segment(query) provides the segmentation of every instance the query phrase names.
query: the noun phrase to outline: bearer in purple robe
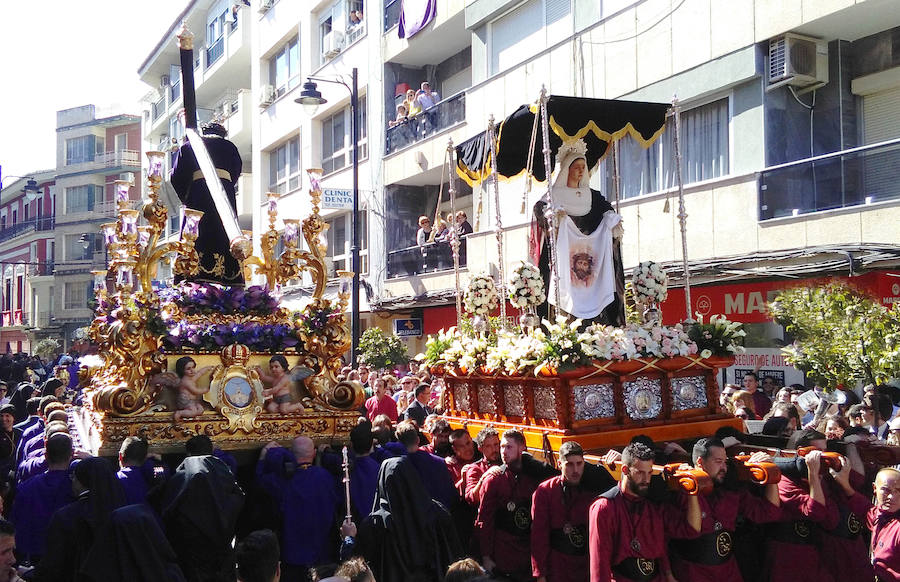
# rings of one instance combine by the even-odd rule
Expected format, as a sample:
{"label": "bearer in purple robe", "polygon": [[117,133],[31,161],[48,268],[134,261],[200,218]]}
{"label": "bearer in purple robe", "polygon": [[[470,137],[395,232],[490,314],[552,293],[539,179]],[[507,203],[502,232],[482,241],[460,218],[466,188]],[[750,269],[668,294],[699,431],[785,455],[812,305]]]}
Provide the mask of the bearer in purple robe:
{"label": "bearer in purple robe", "polygon": [[310,567],[329,561],[332,556],[328,543],[334,526],[340,500],[334,478],[330,473],[321,467],[313,465],[316,451],[313,441],[307,437],[298,437],[293,441],[290,453],[273,441],[263,448],[257,468],[257,478],[262,487],[275,499],[283,516],[281,538],[282,573],[285,580],[296,579]]}
{"label": "bearer in purple robe", "polygon": [[16,525],[16,545],[23,562],[39,560],[45,552],[47,531],[52,514],[73,500],[72,485],[68,472],[73,455],[72,441],[68,434],[60,433],[51,436],[48,440],[46,450],[48,470],[20,485],[10,513],[10,520]]}

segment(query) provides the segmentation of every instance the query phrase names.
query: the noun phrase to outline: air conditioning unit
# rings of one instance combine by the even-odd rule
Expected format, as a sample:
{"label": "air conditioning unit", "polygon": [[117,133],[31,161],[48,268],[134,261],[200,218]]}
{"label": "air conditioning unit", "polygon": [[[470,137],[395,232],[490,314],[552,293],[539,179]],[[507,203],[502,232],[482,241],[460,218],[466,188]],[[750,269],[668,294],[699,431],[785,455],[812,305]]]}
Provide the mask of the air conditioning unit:
{"label": "air conditioning unit", "polygon": [[767,81],[767,91],[786,85],[803,88],[804,92],[812,90],[822,86],[828,82],[828,51],[827,44],[824,40],[790,33],[769,40],[769,55]]}
{"label": "air conditioning unit", "polygon": [[264,14],[270,10],[274,4],[274,0],[260,0],[260,3],[258,11],[260,14]]}
{"label": "air conditioning unit", "polygon": [[274,100],[275,96],[275,88],[271,85],[263,85],[260,90],[259,107],[266,107],[271,105]]}
{"label": "air conditioning unit", "polygon": [[323,48],[322,55],[324,59],[330,59],[335,57],[341,52],[344,36],[342,32],[338,30],[333,30],[326,34],[323,40]]}
{"label": "air conditioning unit", "polygon": [[135,176],[133,172],[127,172],[123,173],[119,173],[119,180],[123,180],[129,182],[130,184],[134,184]]}
{"label": "air conditioning unit", "polygon": [[162,75],[160,78],[160,88],[165,88],[169,86],[170,84],[170,76],[168,75]]}

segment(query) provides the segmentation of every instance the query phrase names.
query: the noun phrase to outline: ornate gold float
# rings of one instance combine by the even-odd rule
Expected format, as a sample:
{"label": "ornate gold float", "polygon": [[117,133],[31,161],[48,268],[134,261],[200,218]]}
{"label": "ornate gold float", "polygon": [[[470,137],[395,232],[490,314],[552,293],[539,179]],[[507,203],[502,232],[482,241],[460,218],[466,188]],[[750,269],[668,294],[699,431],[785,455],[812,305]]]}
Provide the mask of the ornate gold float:
{"label": "ornate gold float", "polygon": [[[158,290],[153,283],[161,259],[174,254],[176,275],[196,275],[199,261],[194,247],[201,212],[183,209],[180,239],[161,242],[169,212],[159,200],[164,153],[148,151],[147,196],[140,211],[130,207],[129,182],[116,182],[117,222],[103,225],[103,234],[109,253],[108,272],[96,272],[96,316],[90,328],[90,337],[99,347],[99,359],[80,373],[84,390],[83,407],[74,410],[83,447],[96,454],[114,454],[122,440],[131,435],[144,435],[157,450],[182,450],[185,439],[198,434],[208,435],[220,449],[254,448],[270,440],[284,441],[303,434],[319,442],[346,439],[365,395],[359,383],[337,382],[342,356],[351,344],[344,314],[349,296],[344,284],[335,301],[324,297],[327,280],[323,234],[328,226],[319,215],[319,170],[309,170],[312,213],[305,220],[283,219],[283,231],[277,231],[277,194],[268,194],[268,229],[261,238],[261,257],[253,256],[247,238],[232,242],[232,253],[241,260],[248,281],[254,270],[265,277],[266,286],[238,290],[205,285]],[[302,378],[292,382],[290,399],[302,402],[303,410],[289,413],[267,412],[258,366],[264,368],[275,353],[286,357],[289,370],[303,369]],[[188,354],[199,368],[214,367],[203,400],[204,411],[193,417],[174,421],[179,379],[175,372],[176,361]],[[308,272],[314,285],[310,303],[298,313],[277,304],[279,286]],[[177,290],[185,289],[203,298],[229,297],[236,305],[262,305],[259,309],[221,309],[199,308]],[[190,329],[192,342],[176,335]],[[309,250],[299,250],[300,231]],[[207,387],[198,376],[197,385]]]}

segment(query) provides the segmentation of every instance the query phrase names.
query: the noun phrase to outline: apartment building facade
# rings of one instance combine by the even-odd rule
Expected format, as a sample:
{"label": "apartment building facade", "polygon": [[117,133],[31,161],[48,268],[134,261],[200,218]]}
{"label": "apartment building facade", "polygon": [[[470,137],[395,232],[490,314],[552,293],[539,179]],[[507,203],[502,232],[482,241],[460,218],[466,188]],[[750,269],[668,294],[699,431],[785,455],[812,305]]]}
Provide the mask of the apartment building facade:
{"label": "apartment building facade", "polygon": [[[194,58],[193,67],[198,123],[217,121],[228,131],[228,137],[237,147],[242,159],[242,173],[237,185],[237,213],[241,228],[251,230],[252,202],[252,124],[255,118],[256,104],[251,93],[250,70],[252,12],[244,3],[221,0],[191,0],[163,34],[155,47],[138,68],[138,76],[150,89],[144,101],[142,136],[145,151],[153,150],[167,152],[165,173],[171,171],[175,155],[184,138],[182,78],[177,37],[183,21],[194,36]],[[179,220],[180,203],[171,185],[165,184],[161,190],[161,198],[170,209],[167,235],[176,235],[180,230]],[[166,262],[160,267],[159,278],[164,280],[172,276],[171,262]]]}
{"label": "apartment building facade", "polygon": [[[417,218],[449,212],[449,189],[454,187],[456,209],[465,211],[476,231],[468,237],[460,275],[464,286],[470,272],[499,272],[495,227],[500,216],[507,268],[526,258],[530,209],[543,190],[520,179],[499,183],[499,206],[490,184],[472,187],[451,177],[447,147],[485,132],[490,115],[499,122],[523,103],[534,103],[542,87],[552,94],[679,104],[687,245],[694,285],[692,313],[721,313],[777,331],[764,313],[764,299],[786,281],[865,272],[888,304],[900,296],[892,284],[898,263],[896,232],[900,194],[890,176],[900,139],[900,50],[895,48],[900,19],[888,0],[775,3],[759,0],[735,3],[716,0],[436,0],[434,17],[414,34],[401,39],[402,0],[326,0],[304,3],[270,0],[225,4],[196,0],[185,11],[192,29],[212,31],[204,43],[198,34],[195,68],[199,106],[216,108],[213,93],[244,86],[240,129],[250,128],[245,165],[252,197],[241,204],[257,238],[266,227],[265,192],[279,192],[281,216],[302,217],[308,213],[306,168],[323,167],[330,275],[349,267],[352,175],[348,86],[352,69],[359,74],[362,325],[391,329],[397,320],[418,320],[424,335],[409,338],[410,352],[420,351],[426,334],[456,323],[455,276],[445,248],[416,248]],[[616,196],[610,156],[595,170],[591,182],[619,207],[626,231],[623,250],[626,269],[648,259],[671,266],[675,286],[681,259],[673,117],[662,138],[646,151],[628,139],[618,142],[615,160],[621,181]],[[204,60],[217,41],[210,24],[223,8],[236,14],[237,31],[242,47],[224,62],[244,68],[205,88]],[[145,145],[171,147],[179,98],[160,94],[145,118]],[[390,125],[403,94],[427,81],[440,98],[415,124]],[[173,27],[140,72],[152,87],[167,75],[171,90],[177,61]],[[327,102],[311,117],[295,102],[307,77],[313,77]],[[675,320],[686,312],[675,287],[664,313]],[[286,297],[302,297],[308,290],[308,280],[286,288]]]}
{"label": "apartment building facade", "polygon": [[[0,248],[2,308],[0,315],[0,351],[28,351],[32,343],[48,337],[60,340],[64,348],[71,344],[75,330],[88,325],[92,319],[93,281],[92,270],[106,269],[106,253],[100,235],[100,225],[115,218],[114,182],[121,179],[139,183],[141,169],[140,116],[99,110],[92,104],[56,112],[56,168],[40,171],[10,184],[0,193]],[[140,198],[140,189],[133,189],[132,198]]]}

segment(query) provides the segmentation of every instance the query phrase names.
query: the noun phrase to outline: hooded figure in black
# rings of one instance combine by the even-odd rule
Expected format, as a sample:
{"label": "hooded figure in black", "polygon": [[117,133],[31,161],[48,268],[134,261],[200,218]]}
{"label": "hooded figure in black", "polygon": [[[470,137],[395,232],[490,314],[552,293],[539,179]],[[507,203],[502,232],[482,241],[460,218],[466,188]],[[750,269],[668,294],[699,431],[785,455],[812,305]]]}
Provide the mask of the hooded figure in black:
{"label": "hooded figure in black", "polygon": [[152,509],[146,503],[122,507],[111,514],[109,525],[95,542],[94,549],[87,557],[81,572],[91,581],[116,582],[184,582],[185,578],[178,564],[176,554],[166,538]]}
{"label": "hooded figure in black", "polygon": [[29,383],[19,383],[12,395],[9,403],[15,407],[15,423],[22,423],[28,416],[26,409],[26,404],[29,398],[31,398],[35,390],[34,385]]}
{"label": "hooded figure in black", "polygon": [[[186,141],[176,154],[170,181],[180,200],[186,207],[204,212],[199,223],[199,234],[195,244],[200,260],[199,273],[187,280],[236,286],[244,286],[244,279],[240,265],[230,252],[230,242],[190,143]],[[208,123],[203,128],[203,140],[226,194],[232,210],[236,210],[236,185],[242,169],[242,161],[236,146],[226,139],[227,132],[223,126],[217,123]]]}
{"label": "hooded figure in black", "polygon": [[377,491],[373,511],[361,524],[358,537],[360,552],[371,566],[377,580],[404,580],[415,579],[441,581],[449,565],[463,556],[463,551],[450,515],[445,507],[430,498],[416,469],[406,457],[386,459],[379,470]]}
{"label": "hooded figure in black", "polygon": [[60,398],[61,395],[56,394],[57,389],[65,386],[62,380],[58,378],[54,377],[49,379],[42,385],[41,390],[41,397],[50,396],[54,396]]}
{"label": "hooded figure in black", "polygon": [[32,580],[58,582],[93,580],[80,572],[86,558],[94,549],[95,541],[104,536],[113,511],[124,504],[124,494],[111,463],[104,458],[92,457],[80,461],[75,467],[72,485],[73,491],[78,497],[75,501],[61,508],[54,514],[48,527],[46,552],[36,568]]}
{"label": "hooded figure in black", "polygon": [[187,457],[161,489],[150,494],[150,500],[161,516],[167,536],[178,557],[179,564],[188,582],[233,582],[235,578],[235,565],[232,544],[237,519],[243,504],[244,494],[227,465],[212,455]]}

